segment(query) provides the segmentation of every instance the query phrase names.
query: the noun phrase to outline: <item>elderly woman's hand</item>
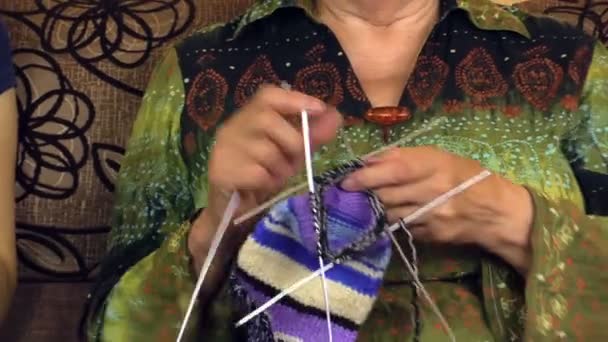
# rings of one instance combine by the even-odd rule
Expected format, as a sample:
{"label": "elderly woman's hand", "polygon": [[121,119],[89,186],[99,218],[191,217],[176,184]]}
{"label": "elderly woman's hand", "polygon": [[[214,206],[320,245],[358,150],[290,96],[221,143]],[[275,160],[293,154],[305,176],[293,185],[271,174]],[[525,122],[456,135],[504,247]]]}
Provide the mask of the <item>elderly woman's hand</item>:
{"label": "elderly woman's hand", "polygon": [[[431,243],[469,245],[478,245],[498,255],[511,264],[523,274],[527,272],[530,256],[529,237],[532,224],[533,206],[528,190],[497,175],[492,175],[411,224],[410,229],[416,239]],[[484,170],[478,162],[431,147],[396,148],[379,156],[369,159],[366,167],[352,174],[343,181],[342,185],[346,190],[355,191],[370,189],[374,191],[385,205],[389,221],[393,223],[407,216],[437,197]]]}
{"label": "elderly woman's hand", "polygon": [[[194,258],[196,270],[203,263],[232,191],[238,191],[241,198],[241,205],[237,213],[242,213],[254,207],[283,188],[289,178],[297,174],[304,167],[304,148],[302,134],[297,126],[292,123],[299,120],[300,110],[307,109],[310,115],[311,143],[314,149],[334,139],[343,119],[336,109],[315,98],[302,93],[273,86],[263,86],[249,102],[230,117],[216,132],[216,142],[211,153],[208,174],[209,182],[208,205],[194,223],[189,238],[189,248]],[[222,252],[216,256],[223,260],[229,260],[242,242],[251,228],[248,224],[246,229],[229,229],[222,246]],[[221,261],[218,267],[222,268]]]}

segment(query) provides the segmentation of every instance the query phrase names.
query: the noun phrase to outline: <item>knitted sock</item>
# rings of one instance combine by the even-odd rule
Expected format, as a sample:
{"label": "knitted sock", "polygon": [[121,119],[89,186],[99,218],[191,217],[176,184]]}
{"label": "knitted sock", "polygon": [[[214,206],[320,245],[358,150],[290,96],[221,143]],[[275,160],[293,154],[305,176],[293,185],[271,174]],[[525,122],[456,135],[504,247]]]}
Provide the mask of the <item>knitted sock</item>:
{"label": "knitted sock", "polygon": [[[335,341],[355,341],[359,327],[366,319],[374,303],[391,255],[390,241],[386,236],[378,234],[378,227],[383,228],[384,220],[374,208],[374,200],[366,193],[346,192],[335,186],[329,186],[321,195],[323,208],[321,217],[325,220],[321,232],[326,242],[325,262],[339,262],[326,273],[327,283],[332,320],[332,332]],[[252,305],[258,307],[291,285],[315,271],[319,268],[317,244],[319,238],[315,229],[309,194],[290,198],[274,206],[258,225],[239,252],[233,287],[239,289],[238,301],[248,313]],[[260,335],[260,322],[270,321],[272,334],[276,340],[293,341],[322,341],[327,339],[327,328],[322,283],[319,277],[267,309],[264,319],[247,323],[245,329]],[[249,335],[248,340],[261,340],[261,337]]]}

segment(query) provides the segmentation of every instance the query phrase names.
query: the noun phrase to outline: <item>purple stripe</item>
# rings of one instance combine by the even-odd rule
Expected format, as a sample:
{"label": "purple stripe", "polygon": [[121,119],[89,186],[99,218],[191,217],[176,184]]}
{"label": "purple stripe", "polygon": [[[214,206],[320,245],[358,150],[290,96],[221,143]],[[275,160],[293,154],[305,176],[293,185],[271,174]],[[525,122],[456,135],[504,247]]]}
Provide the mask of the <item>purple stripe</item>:
{"label": "purple stripe", "polygon": [[[310,314],[300,312],[279,302],[268,309],[267,312],[270,318],[273,331],[300,338],[304,341],[322,341],[327,340],[327,324],[326,320]],[[332,334],[335,341],[346,342],[355,341],[357,336],[356,332],[332,323]],[[246,290],[251,299],[259,305],[261,305],[271,299],[255,289],[250,283],[239,277],[239,281]]]}
{"label": "purple stripe", "polygon": [[[319,267],[319,262],[317,258],[309,253],[304,247],[292,239],[266,229],[263,225],[259,225],[252,235],[253,239],[260,245],[271,249],[299,264],[311,271],[316,271]],[[383,281],[383,278],[375,278],[346,266],[339,263],[326,273],[326,277],[364,295],[375,297]]]}

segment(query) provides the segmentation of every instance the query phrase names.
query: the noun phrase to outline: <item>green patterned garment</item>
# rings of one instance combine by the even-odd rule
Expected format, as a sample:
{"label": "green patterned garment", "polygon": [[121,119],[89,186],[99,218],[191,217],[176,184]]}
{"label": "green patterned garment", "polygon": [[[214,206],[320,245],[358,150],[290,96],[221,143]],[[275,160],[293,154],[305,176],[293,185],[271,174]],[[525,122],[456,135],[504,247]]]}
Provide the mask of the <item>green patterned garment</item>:
{"label": "green patterned garment", "polygon": [[[399,104],[410,111],[411,119],[384,126],[365,116],[371,106],[353,71],[349,61],[332,31],[315,20],[306,1],[259,1],[247,13],[226,24],[216,25],[197,32],[170,49],[150,79],[120,173],[110,249],[98,282],[91,294],[86,318],[88,338],[92,341],[175,341],[195,283],[186,242],[190,218],[206,206],[207,186],[206,168],[216,128],[253,94],[260,84],[288,81],[294,88],[334,104],[345,117],[345,125],[335,142],[322,148],[313,159],[318,173],[427,128],[418,138],[402,141],[402,146],[433,145],[482,163],[486,168],[530,189],[534,200],[533,261],[527,281],[505,262],[476,248],[418,246],[421,278],[460,341],[608,341],[608,51],[602,44],[574,28],[548,18],[531,16],[513,7],[501,7],[487,0],[442,1],[441,17],[421,53]],[[391,262],[379,298],[359,334],[359,341],[406,341],[414,337],[410,316],[412,293],[398,258]],[[232,303],[225,291],[220,291],[202,320],[199,306],[189,324],[187,341],[236,341]],[[421,301],[422,319],[421,341],[444,341],[447,337],[435,315]],[[299,175],[291,185],[305,179]]]}

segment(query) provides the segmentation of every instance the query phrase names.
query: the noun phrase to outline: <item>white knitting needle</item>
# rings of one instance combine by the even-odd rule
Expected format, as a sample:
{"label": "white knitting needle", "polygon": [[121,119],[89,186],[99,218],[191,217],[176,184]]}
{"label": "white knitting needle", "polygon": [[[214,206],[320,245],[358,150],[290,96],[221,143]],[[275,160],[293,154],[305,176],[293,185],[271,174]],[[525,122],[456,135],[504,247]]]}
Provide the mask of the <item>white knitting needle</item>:
{"label": "white knitting needle", "polygon": [[[305,189],[307,185],[306,183],[301,183],[281,193],[247,212],[235,219],[234,224],[237,226],[259,214],[276,203],[288,197]],[[424,133],[430,130],[430,129],[446,119],[445,117],[441,117],[432,120],[428,125],[411,132],[402,138],[390,144],[363,156],[362,158],[364,159],[383,152],[389,149],[400,145],[407,141],[410,141]]]}
{"label": "white knitting needle", "polygon": [[208,254],[202,267],[193,293],[184,319],[181,325],[180,331],[177,338],[177,342],[180,342],[182,339],[193,309],[203,284],[204,280],[219,247],[221,241],[228,227],[229,227],[234,215],[240,204],[240,195],[235,190],[232,194],[226,209],[225,210],[220,224],[218,227],[211,244]]}
{"label": "white knitting needle", "polygon": [[[419,218],[430,211],[442,205],[453,197],[463,192],[472,186],[486,178],[491,174],[489,171],[486,170],[471,178],[449,191],[439,196],[407,217],[402,220],[405,225]],[[334,267],[335,263],[329,263],[324,268],[316,271],[310,275],[302,279],[283,291],[249,314],[236,323],[236,327],[239,327],[266,310],[284,297],[294,292],[323,273]],[[391,233],[394,232],[400,228],[400,223],[396,223],[386,229],[386,231]]]}
{"label": "white knitting needle", "polygon": [[[311,196],[315,194],[315,189],[313,173],[311,144],[310,139],[310,131],[308,118],[308,114],[306,110],[302,110],[301,114],[302,126],[303,132],[302,130],[305,152],[305,159],[306,171],[309,189]],[[325,272],[321,272],[323,292],[324,296],[329,342],[333,342],[331,323],[331,316],[327,284],[325,274]],[[319,265],[320,269],[324,269],[324,262],[321,254],[319,254]],[[319,245],[321,242],[319,239]]]}
{"label": "white knitting needle", "polygon": [[336,265],[333,263],[329,263],[322,268],[317,270],[309,275],[303,278],[281,292],[261,306],[256,309],[240,320],[235,324],[237,328],[245,324],[250,320],[254,318],[266,310],[286,296],[294,292],[319,276],[333,268]]}

